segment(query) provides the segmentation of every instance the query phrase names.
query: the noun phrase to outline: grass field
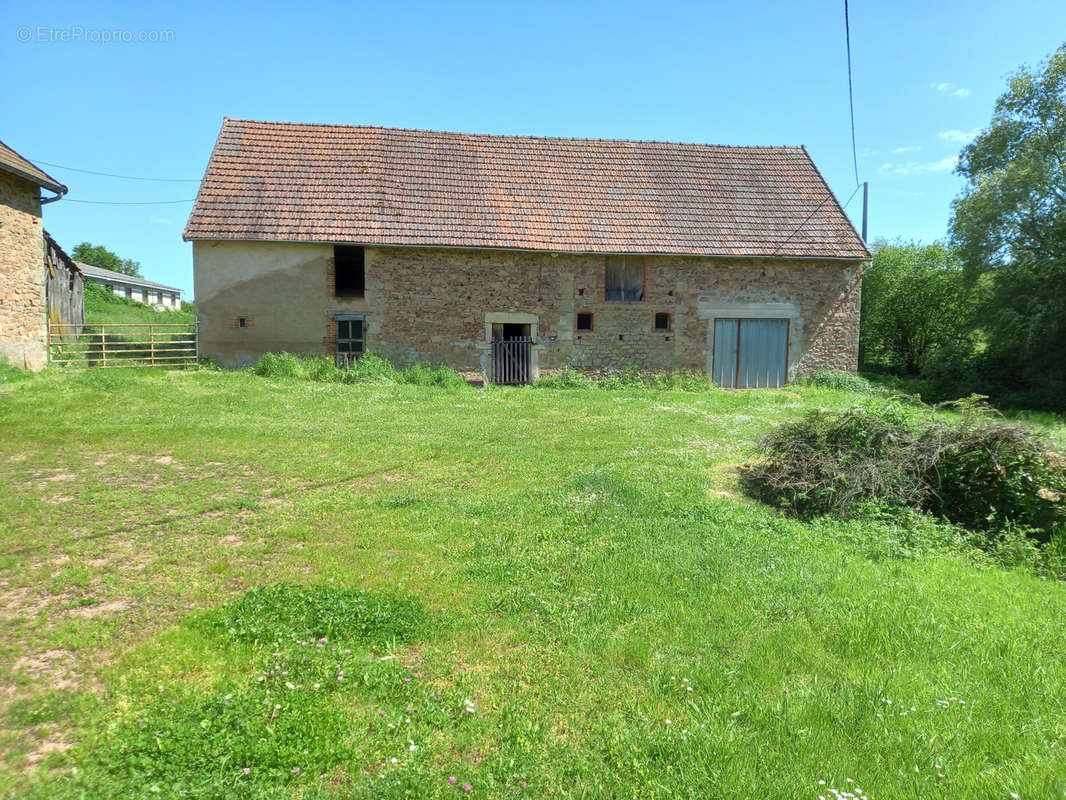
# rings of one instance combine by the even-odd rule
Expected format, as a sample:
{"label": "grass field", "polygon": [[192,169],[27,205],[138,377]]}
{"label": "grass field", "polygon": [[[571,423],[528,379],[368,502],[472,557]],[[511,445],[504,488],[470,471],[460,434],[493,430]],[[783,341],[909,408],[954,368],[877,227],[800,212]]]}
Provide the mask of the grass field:
{"label": "grass field", "polygon": [[[0,640],[0,791],[17,797],[348,797],[819,798],[1066,798],[1066,585],[998,566],[932,523],[796,522],[739,494],[735,470],[760,432],[809,408],[879,401],[826,389],[678,392],[333,385],[203,371],[174,373],[134,371],[0,374],[0,587],[5,635]],[[1061,444],[1066,427],[1046,415],[1040,425]]]}

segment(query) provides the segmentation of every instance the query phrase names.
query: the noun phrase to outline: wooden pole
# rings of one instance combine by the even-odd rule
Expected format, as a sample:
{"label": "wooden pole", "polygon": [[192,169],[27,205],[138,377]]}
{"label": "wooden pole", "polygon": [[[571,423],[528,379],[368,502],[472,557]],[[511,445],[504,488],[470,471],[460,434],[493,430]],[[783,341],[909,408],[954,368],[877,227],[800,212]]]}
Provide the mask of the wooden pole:
{"label": "wooden pole", "polygon": [[862,221],[862,237],[865,244],[868,241],[867,232],[868,208],[868,182],[863,182],[863,198]]}
{"label": "wooden pole", "polygon": [[154,334],[154,326],[149,324],[150,346],[150,363],[153,367],[155,364]]}

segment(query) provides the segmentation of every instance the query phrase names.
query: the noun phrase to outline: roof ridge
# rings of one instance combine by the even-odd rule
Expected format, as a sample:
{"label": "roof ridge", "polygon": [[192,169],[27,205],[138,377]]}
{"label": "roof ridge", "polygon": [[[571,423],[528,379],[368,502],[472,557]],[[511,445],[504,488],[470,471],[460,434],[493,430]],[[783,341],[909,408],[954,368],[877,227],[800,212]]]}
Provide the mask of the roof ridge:
{"label": "roof ridge", "polygon": [[289,126],[324,129],[335,128],[347,130],[388,131],[495,139],[510,139],[548,141],[622,143],[677,145],[713,148],[751,150],[771,150],[802,151],[806,145],[741,145],[659,139],[642,139],[535,135],[531,134],[499,134],[441,130],[437,129],[334,123],[322,123],[236,118],[225,116],[224,123],[251,123],[256,125]]}

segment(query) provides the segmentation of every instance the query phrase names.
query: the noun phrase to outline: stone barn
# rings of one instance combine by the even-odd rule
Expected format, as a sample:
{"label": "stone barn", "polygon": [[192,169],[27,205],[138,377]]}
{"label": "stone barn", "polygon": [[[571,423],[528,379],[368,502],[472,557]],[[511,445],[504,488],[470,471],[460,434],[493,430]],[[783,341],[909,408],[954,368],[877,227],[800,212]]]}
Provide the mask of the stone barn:
{"label": "stone barn", "polygon": [[[49,254],[46,250],[46,236],[42,224],[42,205],[59,199],[68,189],[0,141],[0,357],[17,366],[40,370],[47,362],[47,322],[48,318],[47,273]],[[41,189],[54,193],[52,197],[41,198]]]}
{"label": "stone barn", "polygon": [[335,354],[348,358],[370,349],[404,366],[421,360],[498,382],[521,383],[569,365],[582,369],[702,370],[726,387],[777,386],[818,368],[856,370],[861,272],[870,254],[804,147],[747,147],[659,142],[479,135],[371,127],[263,122],[225,119],[183,236],[192,241],[201,353],[230,366],[246,366],[268,350]]}

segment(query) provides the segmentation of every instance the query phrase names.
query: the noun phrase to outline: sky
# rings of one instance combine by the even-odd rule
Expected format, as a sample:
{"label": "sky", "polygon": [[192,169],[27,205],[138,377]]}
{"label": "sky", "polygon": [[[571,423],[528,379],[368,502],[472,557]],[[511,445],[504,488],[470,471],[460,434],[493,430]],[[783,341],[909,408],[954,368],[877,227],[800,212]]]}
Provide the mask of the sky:
{"label": "sky", "polygon": [[[856,188],[850,130],[843,2],[551,2],[223,3],[187,0],[174,9],[163,4],[64,2],[9,4],[0,12],[0,48],[6,84],[0,139],[71,188],[66,198],[44,207],[44,225],[67,251],[86,240],[140,262],[144,277],[192,292],[192,246],[180,236],[224,116],[265,120],[375,125],[481,133],[660,140],[741,145],[805,145],[843,204]],[[1066,1],[851,0],[850,18],[859,181],[869,181],[869,238],[931,240],[946,237],[952,202],[964,183],[952,170],[960,149],[988,120],[1009,76],[1024,64],[1035,65],[1066,40]],[[846,206],[858,228],[861,215],[861,191]],[[87,174],[73,169],[171,181],[130,180]]]}

